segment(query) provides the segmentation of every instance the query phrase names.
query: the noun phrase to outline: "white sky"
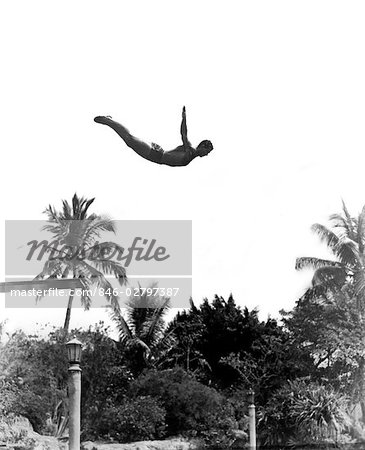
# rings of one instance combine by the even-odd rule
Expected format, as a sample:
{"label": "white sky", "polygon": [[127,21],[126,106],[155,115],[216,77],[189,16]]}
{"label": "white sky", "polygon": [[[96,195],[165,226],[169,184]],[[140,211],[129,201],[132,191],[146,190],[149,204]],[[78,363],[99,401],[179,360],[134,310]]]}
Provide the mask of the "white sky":
{"label": "white sky", "polygon": [[[42,212],[49,203],[59,206],[62,198],[71,199],[73,193],[96,198],[92,211],[109,214],[115,219],[193,219],[193,295],[197,302],[216,293],[227,297],[231,291],[240,305],[259,308],[264,319],[269,314],[276,317],[281,308],[292,308],[311,276],[294,272],[296,256],[313,255],[322,256],[324,251],[308,228],[315,222],[325,222],[330,214],[340,211],[342,197],[355,215],[365,202],[364,178],[365,124],[365,4],[360,1],[219,1],[191,0],[65,1],[14,0],[0,4],[1,76],[0,91],[1,149],[3,157],[1,182],[2,202],[1,232],[6,219],[43,219]],[[137,156],[110,130],[93,122],[94,115],[109,114],[127,126],[133,134],[158,143],[167,149],[178,145],[181,108],[187,106],[188,129],[193,143],[210,138],[215,150],[206,158],[195,160],[186,168],[173,168],[155,165]],[[32,328],[36,322],[63,323],[64,310],[6,310],[2,307],[2,317],[9,319],[8,328]],[[70,326],[87,325],[108,317],[102,310],[85,311],[74,309]],[[2,259],[0,267],[3,279],[6,271]],[[1,247],[4,255],[4,238]]]}

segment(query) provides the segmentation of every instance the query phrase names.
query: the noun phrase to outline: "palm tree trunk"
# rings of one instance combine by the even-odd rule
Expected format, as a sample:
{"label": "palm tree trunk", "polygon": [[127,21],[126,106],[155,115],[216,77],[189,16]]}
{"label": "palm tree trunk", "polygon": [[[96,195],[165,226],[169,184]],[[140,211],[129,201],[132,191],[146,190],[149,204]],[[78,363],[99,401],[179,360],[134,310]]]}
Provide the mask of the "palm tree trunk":
{"label": "palm tree trunk", "polygon": [[75,291],[71,290],[69,298],[68,303],[64,325],[63,329],[65,333],[67,333],[69,329],[70,320],[71,312],[72,305],[74,296],[74,292]]}

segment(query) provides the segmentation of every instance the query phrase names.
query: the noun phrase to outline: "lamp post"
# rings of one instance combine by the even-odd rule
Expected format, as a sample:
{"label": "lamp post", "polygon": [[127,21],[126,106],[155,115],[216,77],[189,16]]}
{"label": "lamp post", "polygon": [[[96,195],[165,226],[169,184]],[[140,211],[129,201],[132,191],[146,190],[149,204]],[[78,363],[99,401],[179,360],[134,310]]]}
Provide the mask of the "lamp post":
{"label": "lamp post", "polygon": [[76,337],[66,344],[68,354],[69,368],[68,370],[69,374],[68,386],[69,402],[69,450],[80,450],[80,419],[81,397],[81,370],[80,365],[81,357],[82,343],[76,339]]}
{"label": "lamp post", "polygon": [[256,422],[255,411],[254,396],[254,392],[251,388],[248,393],[249,407],[249,446],[250,450],[256,450]]}

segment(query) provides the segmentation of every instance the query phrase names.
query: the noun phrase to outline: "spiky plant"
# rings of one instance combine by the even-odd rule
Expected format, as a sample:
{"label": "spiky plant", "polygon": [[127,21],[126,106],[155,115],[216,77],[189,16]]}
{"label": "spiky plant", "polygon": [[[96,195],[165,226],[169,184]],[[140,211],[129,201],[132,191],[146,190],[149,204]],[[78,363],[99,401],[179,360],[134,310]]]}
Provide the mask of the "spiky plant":
{"label": "spiky plant", "polygon": [[[111,317],[117,328],[120,341],[130,355],[129,359],[133,370],[138,373],[144,368],[149,366],[158,365],[171,347],[173,343],[173,330],[166,331],[165,324],[165,317],[170,308],[170,298],[148,295],[147,291],[143,289],[139,286],[137,290],[133,289],[133,292],[138,294],[129,297],[126,306],[126,318],[123,317],[120,309],[111,309]],[[156,284],[152,284],[152,288],[156,287]]]}
{"label": "spiky plant", "polygon": [[336,391],[330,385],[322,385],[316,382],[310,382],[307,378],[290,381],[274,393],[264,408],[259,408],[258,421],[259,433],[263,444],[271,446],[291,446],[296,447],[329,442],[336,443],[344,437],[343,435],[351,425],[351,421],[348,410],[348,401],[347,397]]}

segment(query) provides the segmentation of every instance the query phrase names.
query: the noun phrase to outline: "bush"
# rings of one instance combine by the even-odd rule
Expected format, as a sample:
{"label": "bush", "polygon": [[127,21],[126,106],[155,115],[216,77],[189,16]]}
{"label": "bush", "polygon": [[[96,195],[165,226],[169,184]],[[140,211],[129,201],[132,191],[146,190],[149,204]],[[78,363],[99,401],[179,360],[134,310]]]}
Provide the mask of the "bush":
{"label": "bush", "polygon": [[158,404],[156,400],[150,397],[138,397],[134,399],[126,399],[119,406],[110,405],[104,409],[98,421],[94,424],[95,430],[100,437],[112,439],[121,442],[127,442],[160,438],[164,435],[165,425],[165,410]]}
{"label": "bush", "polygon": [[[27,335],[21,331],[15,332],[1,349],[0,356],[0,414],[13,413],[17,415],[22,415],[29,419],[35,431],[41,433],[52,431],[59,425],[61,415],[65,416],[67,408],[67,392],[68,364],[65,343],[68,339],[61,329],[53,329],[46,338],[35,335]],[[87,430],[92,429],[94,423],[100,416],[100,412],[108,402],[119,405],[132,375],[123,366],[123,355],[119,345],[108,337],[108,328],[100,323],[84,331],[73,331],[84,345],[82,358],[82,411],[83,427]],[[46,425],[49,417],[55,422],[54,427]]]}
{"label": "bush", "polygon": [[[50,333],[48,340],[35,336],[29,336],[18,330],[10,338],[4,346],[0,355],[0,370],[3,377],[3,382],[1,390],[1,396],[5,395],[7,402],[6,409],[8,413],[25,416],[31,423],[36,432],[43,432],[46,424],[47,415],[52,414],[55,407],[65,393],[67,374],[67,358],[64,346],[59,341],[58,336],[54,333]],[[0,406],[0,410],[5,406]]]}
{"label": "bush", "polygon": [[0,379],[0,417],[4,417],[13,412],[15,406],[17,402],[17,398],[19,395],[19,391],[18,387],[15,382]]}
{"label": "bush", "polygon": [[349,439],[345,432],[350,424],[350,420],[347,411],[347,398],[335,391],[332,387],[323,385],[305,380],[297,380],[289,383],[275,393],[259,414],[259,433],[264,445],[289,445],[300,444],[304,445],[317,444],[328,442],[336,443],[340,441],[345,442]]}
{"label": "bush", "polygon": [[43,399],[30,390],[29,386],[21,384],[15,380],[1,380],[0,397],[0,417],[6,418],[13,415],[26,417],[30,422],[35,430],[36,431],[40,431],[46,419],[48,410],[46,402],[42,401]]}
{"label": "bush", "polygon": [[131,392],[137,395],[147,395],[156,398],[164,407],[166,411],[166,421],[168,433],[171,435],[181,434],[207,436],[208,434],[216,432],[221,435],[226,432],[235,427],[233,408],[228,403],[223,396],[219,394],[216,390],[203,385],[192,378],[182,369],[178,369],[159,371],[150,371],[139,377],[131,386]]}

